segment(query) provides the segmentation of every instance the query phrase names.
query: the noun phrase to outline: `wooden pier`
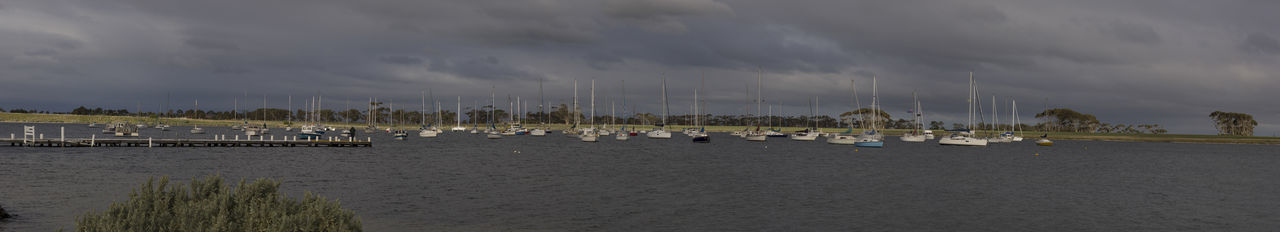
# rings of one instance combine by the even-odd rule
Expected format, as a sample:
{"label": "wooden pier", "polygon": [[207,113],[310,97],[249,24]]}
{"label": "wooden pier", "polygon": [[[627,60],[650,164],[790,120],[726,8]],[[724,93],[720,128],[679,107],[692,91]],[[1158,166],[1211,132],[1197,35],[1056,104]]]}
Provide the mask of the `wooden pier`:
{"label": "wooden pier", "polygon": [[25,139],[0,138],[0,145],[36,147],[372,147],[371,141],[347,140],[226,140],[204,139],[159,139],[139,138],[122,139],[118,138],[96,139]]}

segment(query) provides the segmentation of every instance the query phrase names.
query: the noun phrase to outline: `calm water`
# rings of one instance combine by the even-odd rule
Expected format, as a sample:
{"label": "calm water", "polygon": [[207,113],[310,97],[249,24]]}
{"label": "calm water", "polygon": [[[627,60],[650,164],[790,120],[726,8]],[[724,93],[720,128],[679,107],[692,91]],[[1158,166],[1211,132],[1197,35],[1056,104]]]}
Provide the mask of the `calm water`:
{"label": "calm water", "polygon": [[[475,230],[612,231],[623,230],[725,231],[730,230],[818,231],[1137,231],[1202,231],[1206,230],[1273,231],[1280,225],[1280,146],[1059,141],[1056,147],[1038,147],[1029,142],[978,147],[942,147],[935,143],[909,144],[889,138],[884,149],[866,149],[773,138],[764,143],[750,143],[715,133],[711,144],[693,144],[682,134],[668,141],[638,137],[624,143],[604,138],[598,143],[585,143],[556,134],[545,137],[509,137],[494,141],[472,134],[449,134],[433,139],[411,137],[409,141],[393,141],[387,134],[376,134],[374,148],[42,148],[0,147],[0,205],[18,217],[0,222],[0,231],[46,231],[73,226],[75,216],[89,210],[103,210],[113,201],[124,201],[131,189],[153,176],[167,175],[181,181],[216,173],[232,179],[265,177],[284,180],[283,188],[295,197],[308,190],[339,201],[362,218],[366,231]],[[166,132],[146,128],[142,137],[190,137],[186,127]],[[70,137],[85,137],[99,130],[66,124]],[[38,129],[48,138],[57,136],[57,124],[39,124]],[[0,136],[21,132],[19,124],[0,124]],[[224,128],[208,128],[209,134],[235,134]]]}

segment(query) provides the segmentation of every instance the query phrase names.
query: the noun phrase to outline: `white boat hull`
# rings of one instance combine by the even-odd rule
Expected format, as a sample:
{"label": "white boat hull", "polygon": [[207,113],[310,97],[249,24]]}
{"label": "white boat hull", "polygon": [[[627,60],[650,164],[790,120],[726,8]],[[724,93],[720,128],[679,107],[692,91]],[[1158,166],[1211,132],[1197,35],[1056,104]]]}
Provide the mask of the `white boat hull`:
{"label": "white boat hull", "polygon": [[928,138],[924,135],[904,135],[900,137],[900,140],[904,142],[925,142]]}
{"label": "white boat hull", "polygon": [[503,136],[501,134],[493,133],[488,133],[487,135],[486,133],[486,138],[491,139],[501,139]]}
{"label": "white boat hull", "polygon": [[1050,140],[1041,138],[1043,139],[1038,139],[1036,142],[1037,145],[1042,146],[1053,146],[1054,144],[1054,142]]}
{"label": "white boat hull", "polygon": [[789,136],[791,140],[802,141],[815,141],[818,136],[819,138],[819,133],[797,133]]}
{"label": "white boat hull", "polygon": [[541,129],[532,129],[528,134],[532,136],[544,136],[546,135],[546,131]]}
{"label": "white boat hull", "polygon": [[827,143],[831,144],[844,145],[854,145],[858,140],[855,136],[847,135],[837,135],[830,137],[827,139]]}
{"label": "white boat hull", "polygon": [[746,135],[745,138],[748,141],[752,141],[761,142],[766,141],[767,137],[767,135],[763,134],[749,134],[751,135]]}
{"label": "white boat hull", "polygon": [[581,137],[580,135],[580,140],[584,142],[598,142],[599,135],[582,135]]}
{"label": "white boat hull", "polygon": [[437,131],[431,130],[421,130],[419,134],[420,137],[428,138],[432,138],[437,137],[439,133]]}
{"label": "white boat hull", "polygon": [[939,144],[944,145],[970,146],[987,146],[989,142],[985,139],[973,138],[965,136],[947,136],[949,137],[944,137],[939,140]]}
{"label": "white boat hull", "polygon": [[630,137],[627,132],[621,132],[616,135],[615,140],[620,141],[624,141],[629,140],[629,136]]}
{"label": "white boat hull", "polygon": [[647,133],[646,132],[646,137],[650,138],[651,139],[669,139],[672,137],[671,133],[666,131],[660,130],[654,130],[656,131],[651,131]]}

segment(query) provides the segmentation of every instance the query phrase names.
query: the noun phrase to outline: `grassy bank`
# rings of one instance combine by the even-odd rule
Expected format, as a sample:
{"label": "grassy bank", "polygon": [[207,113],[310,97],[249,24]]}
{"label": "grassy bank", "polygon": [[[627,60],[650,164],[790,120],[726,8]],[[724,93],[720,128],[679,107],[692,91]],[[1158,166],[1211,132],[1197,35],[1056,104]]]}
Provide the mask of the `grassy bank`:
{"label": "grassy bank", "polygon": [[[1197,143],[1250,144],[1280,144],[1280,137],[1250,136],[1229,136],[1178,134],[1164,134],[1160,135],[1146,134],[1117,134],[1095,133],[1059,132],[1048,132],[1050,139],[1061,140],[1125,141],[1136,142],[1164,142]],[[157,119],[125,116],[101,116],[46,114],[0,113],[0,122],[25,123],[63,123],[86,124],[93,122],[102,124],[114,122],[124,122],[137,123],[141,122],[152,123],[161,122],[174,126],[189,126],[193,125],[208,126],[229,126],[243,123],[235,120],[213,120],[178,118]],[[755,127],[735,126],[706,126],[707,131],[720,132],[738,131]],[[364,123],[324,123],[327,125],[340,128],[350,127],[363,128]],[[254,124],[267,124],[271,127],[284,127],[286,123],[279,121],[250,121]],[[884,134],[892,136],[897,136],[909,131],[904,129],[885,129]],[[562,123],[553,123],[546,126],[557,131],[570,127]],[[1034,138],[1047,132],[1041,132],[1029,131],[1024,133],[1023,137]],[[778,129],[786,133],[805,129],[800,127],[783,127]],[[823,132],[843,132],[848,128],[822,128]],[[688,125],[669,125],[674,130],[692,127]],[[634,125],[645,130],[652,129],[652,125]],[[419,127],[417,125],[405,125],[398,128],[410,129]],[[934,131],[939,137],[948,134],[944,131]],[[471,128],[470,124],[463,124],[464,127]],[[447,129],[451,125],[442,125]]]}
{"label": "grassy bank", "polygon": [[281,181],[262,178],[252,182],[241,181],[233,188],[219,176],[213,175],[200,179],[193,179],[187,184],[169,182],[167,177],[163,177],[157,182],[153,178],[132,191],[127,201],[112,203],[107,210],[100,212],[91,211],[77,217],[75,231],[362,231],[361,221],[352,210],[342,208],[339,202],[305,192],[301,198],[285,197],[280,189]]}

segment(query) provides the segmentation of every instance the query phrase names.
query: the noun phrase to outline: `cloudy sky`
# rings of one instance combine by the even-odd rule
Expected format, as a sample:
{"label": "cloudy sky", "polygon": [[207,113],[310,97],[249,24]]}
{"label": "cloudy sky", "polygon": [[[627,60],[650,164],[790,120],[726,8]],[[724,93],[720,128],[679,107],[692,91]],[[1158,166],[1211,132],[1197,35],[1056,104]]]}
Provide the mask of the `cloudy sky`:
{"label": "cloudy sky", "polygon": [[230,109],[234,98],[249,92],[252,107],[259,107],[265,93],[271,107],[284,108],[289,94],[301,108],[301,98],[323,93],[328,107],[343,107],[343,98],[363,103],[369,96],[416,104],[422,90],[431,89],[450,106],[458,95],[466,101],[486,100],[491,85],[497,85],[498,94],[537,98],[537,80],[544,80],[548,102],[567,101],[572,95],[572,80],[581,80],[581,94],[587,95],[587,80],[597,79],[597,98],[620,100],[620,82],[625,79],[629,101],[641,111],[657,111],[659,78],[669,77],[672,111],[687,114],[693,89],[704,75],[711,113],[742,113],[748,87],[754,90],[758,71],[764,73],[763,97],[779,111],[789,114],[807,113],[807,98],[819,96],[822,113],[832,114],[850,109],[849,79],[856,79],[862,104],[869,102],[872,75],[878,76],[881,102],[894,117],[904,116],[912,91],[918,91],[928,119],[957,122],[964,118],[967,75],[972,70],[985,98],[1017,99],[1025,121],[1047,105],[1092,113],[1106,123],[1159,123],[1175,133],[1213,133],[1207,114],[1215,110],[1251,113],[1260,123],[1258,135],[1280,134],[1280,91],[1280,1],[926,1],[584,0],[580,1],[264,0],[173,1],[163,0],[0,0],[0,109],[25,108],[67,111],[76,106],[153,109],[171,92],[175,108],[189,109],[192,99],[201,99],[203,109]]}

